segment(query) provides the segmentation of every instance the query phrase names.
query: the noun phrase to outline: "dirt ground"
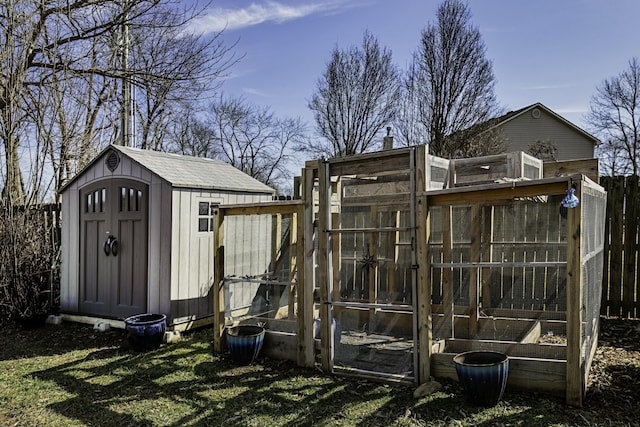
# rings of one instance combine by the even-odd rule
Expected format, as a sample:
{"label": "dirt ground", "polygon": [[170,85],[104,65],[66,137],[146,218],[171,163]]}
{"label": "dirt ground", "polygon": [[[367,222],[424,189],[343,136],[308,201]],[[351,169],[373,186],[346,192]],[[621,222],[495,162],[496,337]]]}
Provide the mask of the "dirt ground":
{"label": "dirt ground", "polygon": [[585,401],[585,410],[597,412],[602,419],[616,419],[618,414],[626,414],[631,419],[637,419],[640,426],[640,320],[601,319],[601,330],[598,345],[591,370],[588,389]]}

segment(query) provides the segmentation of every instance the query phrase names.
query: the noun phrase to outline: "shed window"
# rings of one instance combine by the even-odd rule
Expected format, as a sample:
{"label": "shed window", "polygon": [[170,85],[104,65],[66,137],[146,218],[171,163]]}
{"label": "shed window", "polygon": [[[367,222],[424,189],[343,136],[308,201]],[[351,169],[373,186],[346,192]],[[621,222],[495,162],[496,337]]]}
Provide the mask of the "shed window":
{"label": "shed window", "polygon": [[140,211],[142,203],[142,191],[132,188],[124,187],[120,187],[120,193],[119,208],[120,212],[136,212]]}
{"label": "shed window", "polygon": [[198,232],[208,232],[213,230],[213,215],[214,209],[216,205],[208,202],[198,202]]}
{"label": "shed window", "polygon": [[209,203],[207,202],[199,202],[199,215],[204,216],[209,215]]}
{"label": "shed window", "polygon": [[86,194],[85,207],[85,213],[100,213],[104,212],[104,205],[106,201],[106,189],[102,188],[90,193]]}

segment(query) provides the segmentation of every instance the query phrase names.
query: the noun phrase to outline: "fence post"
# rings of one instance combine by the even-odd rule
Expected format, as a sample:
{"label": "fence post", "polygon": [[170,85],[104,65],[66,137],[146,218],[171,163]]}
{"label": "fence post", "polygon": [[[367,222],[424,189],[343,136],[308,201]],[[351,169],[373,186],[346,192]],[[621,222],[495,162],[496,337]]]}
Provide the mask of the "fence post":
{"label": "fence post", "polygon": [[223,352],[223,338],[225,322],[224,281],[224,214],[221,208],[215,208],[214,213],[214,269],[213,310],[214,332],[214,352]]}

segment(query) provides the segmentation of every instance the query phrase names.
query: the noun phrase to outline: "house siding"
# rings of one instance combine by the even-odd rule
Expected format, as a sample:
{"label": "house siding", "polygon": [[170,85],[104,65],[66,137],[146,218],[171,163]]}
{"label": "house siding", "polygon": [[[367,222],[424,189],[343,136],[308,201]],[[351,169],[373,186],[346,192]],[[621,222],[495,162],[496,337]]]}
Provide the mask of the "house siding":
{"label": "house siding", "polygon": [[[223,204],[253,203],[271,200],[271,195],[263,194],[185,189],[173,189],[172,223],[171,278],[171,294],[170,323],[181,323],[207,317],[213,314],[213,297],[211,293],[213,286],[213,232],[198,232],[198,207],[200,202]],[[236,268],[230,268],[229,274],[248,275],[252,268],[262,272],[266,271],[269,260],[265,255],[264,247],[270,242],[270,228],[265,226],[267,218],[262,217],[230,218],[225,219],[225,256],[227,264]],[[234,292],[228,293],[230,297],[225,304],[227,308],[250,305],[257,290],[257,284],[237,287]],[[249,240],[251,244],[243,248],[253,248],[247,253],[236,250]]]}
{"label": "house siding", "polygon": [[148,311],[155,313],[169,313],[170,307],[169,303],[171,284],[170,248],[172,247],[171,225],[172,211],[172,188],[167,182],[154,175],[149,188],[149,215],[148,222],[149,226],[148,251],[149,255],[148,266]]}
{"label": "house siding", "polygon": [[544,142],[548,141],[557,147],[557,160],[565,160],[589,158],[594,158],[594,144],[582,134],[554,117],[542,109],[533,109],[540,112],[539,118],[534,118],[531,110],[524,113],[501,125],[502,136],[506,139],[508,146],[507,151],[528,151],[530,146],[539,141]]}

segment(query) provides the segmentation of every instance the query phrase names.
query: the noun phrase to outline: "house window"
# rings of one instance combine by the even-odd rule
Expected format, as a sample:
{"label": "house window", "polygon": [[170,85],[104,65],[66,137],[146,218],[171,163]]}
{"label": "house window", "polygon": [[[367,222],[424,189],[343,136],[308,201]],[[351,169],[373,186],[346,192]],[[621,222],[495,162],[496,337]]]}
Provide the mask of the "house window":
{"label": "house window", "polygon": [[208,232],[213,231],[214,225],[214,213],[215,209],[218,205],[213,203],[207,202],[198,202],[198,232]]}

